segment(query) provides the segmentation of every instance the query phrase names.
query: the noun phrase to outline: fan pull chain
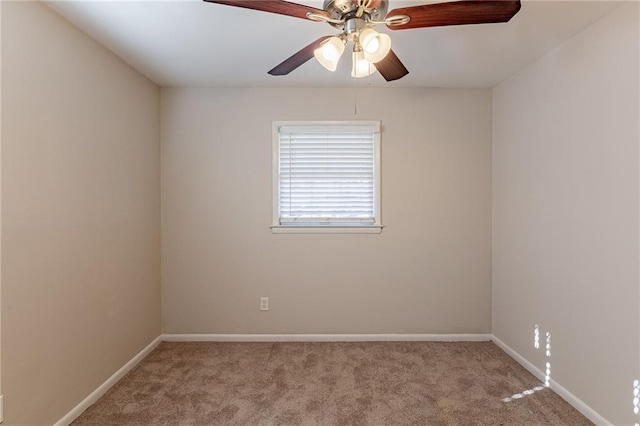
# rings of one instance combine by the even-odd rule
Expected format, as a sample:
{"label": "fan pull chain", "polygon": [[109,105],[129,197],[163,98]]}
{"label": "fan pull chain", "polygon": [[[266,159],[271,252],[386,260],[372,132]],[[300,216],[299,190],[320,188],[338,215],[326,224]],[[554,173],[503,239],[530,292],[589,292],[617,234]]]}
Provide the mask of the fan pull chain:
{"label": "fan pull chain", "polygon": [[357,87],[356,85],[357,81],[356,77],[353,77],[354,85],[354,91],[353,89],[354,97],[354,115],[357,115]]}

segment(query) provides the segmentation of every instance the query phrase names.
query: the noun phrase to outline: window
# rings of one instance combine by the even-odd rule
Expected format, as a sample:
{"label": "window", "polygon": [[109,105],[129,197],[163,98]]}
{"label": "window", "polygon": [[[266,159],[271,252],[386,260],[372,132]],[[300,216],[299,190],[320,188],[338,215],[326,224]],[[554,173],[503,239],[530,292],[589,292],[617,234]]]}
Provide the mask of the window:
{"label": "window", "polygon": [[273,232],[298,232],[379,233],[382,227],[380,219],[380,121],[360,122],[273,122]]}

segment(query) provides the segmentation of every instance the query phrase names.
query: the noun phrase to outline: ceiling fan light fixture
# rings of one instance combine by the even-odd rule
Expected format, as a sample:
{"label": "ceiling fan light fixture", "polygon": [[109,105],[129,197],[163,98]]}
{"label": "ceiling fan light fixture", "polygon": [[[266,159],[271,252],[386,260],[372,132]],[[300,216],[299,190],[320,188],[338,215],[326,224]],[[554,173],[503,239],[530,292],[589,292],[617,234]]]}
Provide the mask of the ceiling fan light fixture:
{"label": "ceiling fan light fixture", "polygon": [[379,33],[370,28],[366,28],[360,34],[359,39],[365,58],[372,63],[376,63],[382,60],[388,53],[391,49],[391,39],[387,34]]}
{"label": "ceiling fan light fixture", "polygon": [[314,52],[314,56],[321,65],[328,70],[333,72],[337,69],[337,65],[345,49],[345,46],[342,40],[338,37],[335,36],[328,39],[318,48]]}
{"label": "ceiling fan light fixture", "polygon": [[374,64],[365,58],[365,53],[361,50],[357,51],[354,51],[352,57],[352,69],[351,76],[357,78],[366,77],[376,72],[376,68]]}
{"label": "ceiling fan light fixture", "polygon": [[388,11],[390,0],[324,0],[322,9],[288,0],[204,0],[208,2],[299,18],[312,21],[325,22],[342,32],[337,36],[322,36],[267,72],[271,75],[287,75],[314,57],[328,70],[335,71],[346,44],[353,43],[352,77],[364,77],[378,71],[387,82],[397,80],[406,76],[409,72],[391,48],[390,36],[371,30],[374,26],[383,24],[392,30],[463,25],[471,25],[508,22],[521,8],[521,0],[441,0],[435,3],[431,0],[422,0],[428,3],[402,7]]}

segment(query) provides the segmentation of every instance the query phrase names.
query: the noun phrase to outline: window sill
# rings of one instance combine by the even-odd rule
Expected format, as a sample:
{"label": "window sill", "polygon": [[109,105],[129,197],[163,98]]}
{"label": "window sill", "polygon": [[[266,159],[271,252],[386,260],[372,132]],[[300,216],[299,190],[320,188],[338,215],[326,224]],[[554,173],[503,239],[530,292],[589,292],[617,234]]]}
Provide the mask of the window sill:
{"label": "window sill", "polygon": [[342,226],[320,225],[316,226],[300,225],[275,225],[270,227],[273,234],[279,234],[380,234],[383,227],[382,225],[358,226]]}

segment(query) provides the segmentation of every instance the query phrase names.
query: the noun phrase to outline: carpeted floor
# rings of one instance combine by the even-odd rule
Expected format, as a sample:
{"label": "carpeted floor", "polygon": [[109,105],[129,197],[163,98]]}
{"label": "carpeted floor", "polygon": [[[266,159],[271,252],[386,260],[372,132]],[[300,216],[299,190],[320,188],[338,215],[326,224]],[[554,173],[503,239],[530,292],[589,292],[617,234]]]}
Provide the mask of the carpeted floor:
{"label": "carpeted floor", "polygon": [[337,343],[170,343],[164,342],[76,420],[73,425],[417,425],[592,425],[589,421],[548,388],[542,387],[540,382],[491,342],[383,342]]}

